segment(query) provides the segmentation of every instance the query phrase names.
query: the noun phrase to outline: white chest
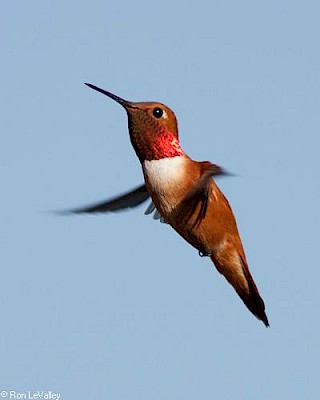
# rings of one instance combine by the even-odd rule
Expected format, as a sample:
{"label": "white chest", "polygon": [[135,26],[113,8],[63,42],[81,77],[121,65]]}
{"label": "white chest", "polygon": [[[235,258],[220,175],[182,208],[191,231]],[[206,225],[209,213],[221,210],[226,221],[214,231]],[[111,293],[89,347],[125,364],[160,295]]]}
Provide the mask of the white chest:
{"label": "white chest", "polygon": [[185,164],[186,160],[184,156],[175,156],[177,157],[158,159],[160,160],[144,161],[143,168],[146,180],[151,188],[153,193],[157,194],[158,201],[161,203],[161,207],[168,211],[177,205],[177,192],[179,192],[179,187],[183,186],[185,175]]}
{"label": "white chest", "polygon": [[155,191],[162,191],[167,189],[173,185],[179,184],[183,179],[185,175],[185,157],[181,156],[175,156],[177,157],[165,158],[157,160],[148,161],[144,161],[143,165],[143,169],[149,183]]}

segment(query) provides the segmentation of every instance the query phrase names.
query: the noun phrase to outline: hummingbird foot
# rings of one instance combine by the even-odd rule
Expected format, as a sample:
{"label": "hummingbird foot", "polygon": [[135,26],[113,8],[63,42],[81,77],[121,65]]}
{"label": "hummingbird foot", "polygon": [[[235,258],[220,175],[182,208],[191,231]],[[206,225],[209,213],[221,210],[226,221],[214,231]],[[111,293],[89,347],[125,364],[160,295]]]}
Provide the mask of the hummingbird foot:
{"label": "hummingbird foot", "polygon": [[211,255],[211,253],[206,251],[205,249],[202,249],[198,251],[199,256],[202,257],[210,257]]}

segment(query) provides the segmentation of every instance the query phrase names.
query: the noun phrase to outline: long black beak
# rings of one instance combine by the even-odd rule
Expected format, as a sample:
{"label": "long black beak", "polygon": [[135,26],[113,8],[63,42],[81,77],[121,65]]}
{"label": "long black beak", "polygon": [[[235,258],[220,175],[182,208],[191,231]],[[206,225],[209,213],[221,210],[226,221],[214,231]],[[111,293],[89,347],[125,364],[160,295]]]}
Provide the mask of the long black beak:
{"label": "long black beak", "polygon": [[121,98],[109,92],[94,85],[93,84],[85,83],[85,85],[109,97],[117,102],[126,108],[136,108],[132,103]]}

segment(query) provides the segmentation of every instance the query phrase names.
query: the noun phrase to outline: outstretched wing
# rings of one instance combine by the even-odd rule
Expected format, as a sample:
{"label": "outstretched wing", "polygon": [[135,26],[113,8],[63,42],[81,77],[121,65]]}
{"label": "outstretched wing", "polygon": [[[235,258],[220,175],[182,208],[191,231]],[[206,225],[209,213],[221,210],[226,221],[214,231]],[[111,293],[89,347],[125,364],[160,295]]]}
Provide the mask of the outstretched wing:
{"label": "outstretched wing", "polygon": [[115,198],[88,206],[78,208],[70,210],[64,211],[63,214],[76,213],[93,213],[116,212],[121,211],[129,208],[133,208],[139,205],[148,199],[150,196],[145,185],[142,185],[129,192]]}
{"label": "outstretched wing", "polygon": [[197,227],[205,217],[207,211],[210,193],[210,184],[213,176],[226,175],[231,175],[218,165],[207,162],[202,162],[202,171],[201,175],[199,179],[193,187],[189,190],[184,198],[180,204],[179,209],[179,216],[182,220],[182,221],[186,222],[198,211],[193,223],[193,228]]}

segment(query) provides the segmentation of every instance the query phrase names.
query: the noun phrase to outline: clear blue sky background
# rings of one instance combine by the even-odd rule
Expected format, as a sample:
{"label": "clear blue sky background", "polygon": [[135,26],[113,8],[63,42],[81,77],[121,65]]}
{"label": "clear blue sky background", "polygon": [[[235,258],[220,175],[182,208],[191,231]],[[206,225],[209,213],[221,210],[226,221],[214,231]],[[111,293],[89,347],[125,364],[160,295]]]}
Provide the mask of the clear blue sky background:
{"label": "clear blue sky background", "polygon": [[[130,1],[67,1],[4,2],[0,16],[1,65],[1,133],[0,158],[1,192],[0,390],[50,390],[61,392],[63,399],[161,400],[262,399],[314,399],[319,397],[320,320],[319,313],[320,251],[319,185],[320,83],[320,6],[318,1],[242,1],[152,2],[144,0]],[[83,82],[91,82],[132,101],[157,100],[169,105],[178,116],[182,146],[192,158],[218,163],[238,176],[218,181],[234,209],[252,272],[265,301],[271,326],[268,330],[248,312],[231,288],[207,259],[203,259],[169,227],[143,215],[144,207],[117,215],[58,217],[47,212],[106,199],[142,183],[141,169],[129,142],[126,115],[119,105],[86,87]]]}

